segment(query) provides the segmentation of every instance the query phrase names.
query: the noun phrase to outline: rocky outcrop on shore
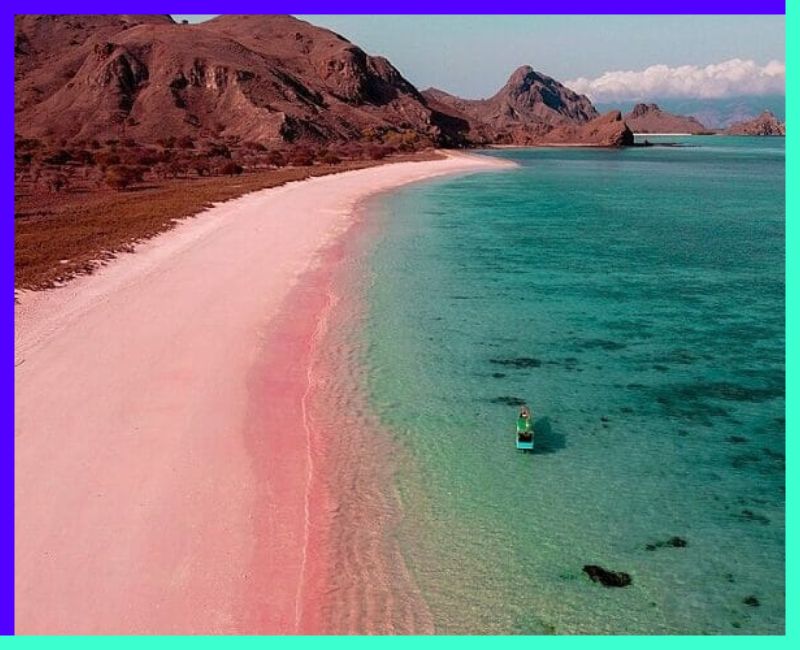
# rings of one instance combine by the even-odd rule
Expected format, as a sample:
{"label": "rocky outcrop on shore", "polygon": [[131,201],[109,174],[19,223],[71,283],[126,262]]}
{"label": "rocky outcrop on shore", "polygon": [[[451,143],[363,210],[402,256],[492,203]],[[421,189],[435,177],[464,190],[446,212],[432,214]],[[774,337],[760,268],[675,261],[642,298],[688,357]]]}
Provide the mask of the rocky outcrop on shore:
{"label": "rocky outcrop on shore", "polygon": [[634,134],[623,119],[620,111],[609,111],[608,113],[583,124],[569,124],[558,127],[546,134],[541,140],[541,144],[565,145],[575,145],[609,147],[617,147],[634,145]]}
{"label": "rocky outcrop on shore", "polygon": [[696,134],[710,132],[700,121],[693,117],[673,114],[663,110],[656,103],[639,103],[628,113],[624,115],[624,120],[634,133],[683,133]]}

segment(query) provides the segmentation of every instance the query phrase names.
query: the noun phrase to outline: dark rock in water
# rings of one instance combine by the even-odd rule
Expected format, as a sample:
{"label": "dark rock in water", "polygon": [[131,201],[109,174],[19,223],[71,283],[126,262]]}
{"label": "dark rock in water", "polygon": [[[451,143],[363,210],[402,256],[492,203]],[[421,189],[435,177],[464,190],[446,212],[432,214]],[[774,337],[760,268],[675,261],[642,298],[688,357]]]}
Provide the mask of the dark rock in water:
{"label": "dark rock in water", "polygon": [[580,343],[580,347],[587,349],[596,349],[598,348],[611,351],[623,349],[627,347],[625,344],[610,340],[604,339],[589,339]]}
{"label": "dark rock in water", "polygon": [[739,518],[746,521],[756,521],[764,525],[768,525],[770,522],[769,518],[764,515],[759,514],[747,509],[741,511]]}
{"label": "dark rock in water", "polygon": [[669,387],[667,392],[679,399],[685,401],[699,402],[706,399],[713,399],[738,402],[759,403],[777,398],[783,397],[785,393],[783,384],[777,382],[772,385],[755,387],[720,381],[722,382],[700,382],[675,384]]}
{"label": "dark rock in water", "polygon": [[526,401],[520,398],[515,397],[511,396],[501,396],[489,400],[493,403],[502,404],[510,406],[522,406],[526,404]]}
{"label": "dark rock in water", "polygon": [[785,461],[785,456],[782,452],[773,450],[768,448],[762,448],[764,455],[772,460],[777,461],[781,461],[781,462]]}
{"label": "dark rock in water", "polygon": [[656,358],[655,360],[664,363],[675,363],[683,365],[689,365],[695,362],[699,357],[690,351],[683,349],[673,349],[667,353]]}
{"label": "dark rock in water", "polygon": [[632,582],[631,576],[627,573],[608,570],[596,565],[584,565],[583,570],[590,578],[593,582],[599,582],[606,587],[624,587],[630,585]]}
{"label": "dark rock in water", "polygon": [[747,442],[748,440],[747,438],[740,436],[739,436],[734,435],[727,438],[727,442],[734,444],[742,444]]}
{"label": "dark rock in water", "polygon": [[753,595],[751,595],[743,599],[743,603],[749,606],[756,607],[760,606],[760,602],[758,598]]}
{"label": "dark rock in water", "polygon": [[495,372],[496,373],[492,373],[492,377],[497,378],[502,378],[506,377],[506,374],[505,373]]}
{"label": "dark rock in water", "polygon": [[684,539],[678,536],[674,536],[665,541],[661,541],[654,543],[647,544],[645,548],[649,551],[653,551],[659,548],[667,547],[682,548],[688,546],[688,542]]}
{"label": "dark rock in water", "polygon": [[517,368],[536,368],[541,367],[542,361],[536,358],[524,357],[517,357],[519,358],[503,359],[491,359],[489,363]]}
{"label": "dark rock in water", "polygon": [[737,469],[747,469],[751,465],[758,463],[760,459],[759,455],[753,452],[735,455],[731,459],[731,465]]}
{"label": "dark rock in water", "polygon": [[660,405],[664,412],[670,416],[688,420],[708,426],[713,426],[712,418],[729,416],[728,410],[716,404],[710,403],[699,398],[695,395],[690,396],[680,389],[673,387],[660,388],[654,391],[656,403]]}

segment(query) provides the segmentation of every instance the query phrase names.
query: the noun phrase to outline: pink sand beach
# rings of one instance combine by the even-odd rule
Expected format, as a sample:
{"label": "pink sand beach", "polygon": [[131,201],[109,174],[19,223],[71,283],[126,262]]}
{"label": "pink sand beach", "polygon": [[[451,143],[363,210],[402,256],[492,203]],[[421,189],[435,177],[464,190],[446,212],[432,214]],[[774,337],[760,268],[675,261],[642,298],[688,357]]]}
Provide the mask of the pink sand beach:
{"label": "pink sand beach", "polygon": [[[94,273],[54,290],[20,294],[16,314],[16,628],[18,634],[267,634],[432,631],[423,607],[413,605],[413,583],[380,543],[380,525],[363,544],[369,560],[354,564],[348,552],[359,545],[330,525],[340,499],[333,476],[346,454],[326,431],[316,389],[331,382],[334,365],[314,362],[333,323],[332,307],[348,297],[333,291],[333,279],[357,220],[356,204],[369,195],[436,176],[488,170],[508,164],[485,157],[451,154],[445,160],[401,163],[315,178],[255,193],[218,205],[145,243]],[[380,590],[383,609],[356,619],[336,605],[345,589]],[[390,585],[404,581],[405,602],[392,602]],[[378,476],[363,470],[362,485]]]}

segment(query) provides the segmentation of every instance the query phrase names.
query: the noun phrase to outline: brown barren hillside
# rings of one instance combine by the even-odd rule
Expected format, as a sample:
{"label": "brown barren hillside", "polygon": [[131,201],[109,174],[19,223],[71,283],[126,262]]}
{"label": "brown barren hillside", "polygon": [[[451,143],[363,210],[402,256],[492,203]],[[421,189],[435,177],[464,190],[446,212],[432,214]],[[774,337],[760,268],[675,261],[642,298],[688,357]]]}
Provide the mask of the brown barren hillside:
{"label": "brown barren hillside", "polygon": [[16,20],[16,132],[23,137],[53,140],[128,138],[145,143],[171,136],[199,138],[234,137],[261,143],[352,141],[391,130],[411,133],[437,143],[448,144],[450,139],[421,95],[385,58],[373,57],[337,34],[288,16],[222,16],[198,25],[177,24],[165,16],[18,16]]}

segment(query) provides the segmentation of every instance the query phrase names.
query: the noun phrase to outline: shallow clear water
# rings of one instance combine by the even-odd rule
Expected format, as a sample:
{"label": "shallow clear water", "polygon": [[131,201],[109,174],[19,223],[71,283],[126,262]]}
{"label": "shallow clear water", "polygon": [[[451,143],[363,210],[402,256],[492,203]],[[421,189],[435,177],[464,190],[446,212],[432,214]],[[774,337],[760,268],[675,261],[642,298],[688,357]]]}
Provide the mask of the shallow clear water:
{"label": "shallow clear water", "polygon": [[[783,633],[784,618],[784,139],[689,137],[687,147],[610,150],[544,149],[491,152],[520,164],[516,170],[478,174],[413,186],[376,199],[368,208],[382,220],[382,231],[368,260],[365,379],[372,409],[396,443],[395,476],[404,514],[397,533],[402,553],[431,611],[438,632],[463,633]],[[536,450],[532,456],[514,450],[515,399],[527,400],[535,414]],[[633,585],[616,590],[591,582],[581,570],[588,563],[631,574]],[[662,544],[675,535],[687,540],[683,549]]]}

